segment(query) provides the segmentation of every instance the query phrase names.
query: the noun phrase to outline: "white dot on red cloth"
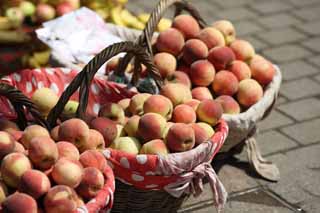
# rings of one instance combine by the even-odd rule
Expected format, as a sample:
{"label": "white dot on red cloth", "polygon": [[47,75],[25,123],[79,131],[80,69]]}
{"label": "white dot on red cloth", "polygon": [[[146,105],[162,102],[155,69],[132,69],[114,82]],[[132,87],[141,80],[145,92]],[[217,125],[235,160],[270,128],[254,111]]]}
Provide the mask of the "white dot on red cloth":
{"label": "white dot on red cloth", "polygon": [[120,162],[121,166],[128,169],[130,168],[130,165],[128,159],[125,157],[121,157]]}
{"label": "white dot on red cloth", "polygon": [[100,109],[100,104],[95,103],[94,105],[93,103],[93,112],[96,114],[98,114]]}
{"label": "white dot on red cloth", "polygon": [[50,89],[53,90],[57,95],[59,93],[59,89],[57,85],[58,84],[52,83],[51,82]]}
{"label": "white dot on red cloth", "polygon": [[16,73],[14,73],[13,76],[15,81],[20,82],[21,80],[21,75]]}
{"label": "white dot on red cloth", "polygon": [[50,68],[46,68],[45,70],[47,74],[49,74],[53,75],[54,73],[54,69]]}
{"label": "white dot on red cloth", "polygon": [[88,211],[86,207],[87,206],[81,206],[77,208],[77,213],[88,213]]}
{"label": "white dot on red cloth", "polygon": [[42,82],[38,82],[38,84],[37,88],[39,89],[44,87],[44,83]]}
{"label": "white dot on red cloth", "polygon": [[30,93],[32,90],[32,86],[31,82],[26,82],[26,93]]}
{"label": "white dot on red cloth", "polygon": [[94,199],[92,199],[87,203],[96,203],[96,199],[92,198]]}
{"label": "white dot on red cloth", "polygon": [[[105,205],[108,205],[109,204],[110,196],[107,196],[105,201]],[[109,189],[109,188],[108,187],[108,189]],[[111,193],[112,193],[112,192],[111,191]]]}
{"label": "white dot on red cloth", "polygon": [[69,83],[68,83],[64,85],[64,91],[69,85]]}
{"label": "white dot on red cloth", "polygon": [[217,143],[213,143],[212,151],[213,149],[215,152],[217,145]]}
{"label": "white dot on red cloth", "polygon": [[38,68],[33,70],[36,72],[41,73],[42,72],[41,69]]}
{"label": "white dot on red cloth", "polygon": [[139,164],[145,164],[147,161],[148,160],[147,155],[146,155],[140,154],[142,155],[138,155],[137,154],[136,159]]}
{"label": "white dot on red cloth", "polygon": [[100,90],[97,84],[92,84],[91,87],[92,92],[96,95],[98,95]]}
{"label": "white dot on red cloth", "polygon": [[144,174],[150,176],[154,176],[155,174],[156,173],[152,171],[148,171]]}
{"label": "white dot on red cloth", "polygon": [[69,74],[72,70],[68,68],[61,68],[61,71],[65,74]]}
{"label": "white dot on red cloth", "polygon": [[133,180],[139,182],[144,180],[144,177],[140,175],[134,174],[132,174],[131,177]]}
{"label": "white dot on red cloth", "polygon": [[32,84],[36,87],[37,86],[37,82],[34,76],[32,78]]}
{"label": "white dot on red cloth", "polygon": [[159,186],[155,184],[148,184],[150,185],[146,185],[145,188],[155,188]]}
{"label": "white dot on red cloth", "polygon": [[110,158],[111,157],[111,153],[110,150],[106,149],[104,151],[103,149],[103,154],[106,158]]}

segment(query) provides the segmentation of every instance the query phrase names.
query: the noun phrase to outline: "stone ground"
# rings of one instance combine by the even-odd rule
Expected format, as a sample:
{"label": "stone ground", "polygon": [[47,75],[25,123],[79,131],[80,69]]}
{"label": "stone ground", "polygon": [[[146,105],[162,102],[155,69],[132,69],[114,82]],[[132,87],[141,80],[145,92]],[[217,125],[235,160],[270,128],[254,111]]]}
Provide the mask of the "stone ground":
{"label": "stone ground", "polygon": [[[264,156],[278,165],[281,173],[281,180],[277,183],[273,183],[263,180],[252,173],[243,153],[230,160],[219,169],[218,173],[229,193],[229,199],[225,212],[239,213],[260,211],[266,213],[308,212],[313,213],[320,212],[320,0],[267,0],[192,0],[193,4],[200,10],[202,16],[208,23],[220,19],[227,19],[232,21],[236,27],[238,36],[251,42],[255,46],[256,51],[280,66],[283,76],[283,81],[277,105],[269,117],[259,124],[260,132],[257,139]],[[202,195],[198,198],[192,198],[185,204],[181,212],[195,212],[202,213],[215,211],[212,205],[212,196],[207,187]],[[158,1],[131,0],[128,7],[133,11],[150,11]]]}

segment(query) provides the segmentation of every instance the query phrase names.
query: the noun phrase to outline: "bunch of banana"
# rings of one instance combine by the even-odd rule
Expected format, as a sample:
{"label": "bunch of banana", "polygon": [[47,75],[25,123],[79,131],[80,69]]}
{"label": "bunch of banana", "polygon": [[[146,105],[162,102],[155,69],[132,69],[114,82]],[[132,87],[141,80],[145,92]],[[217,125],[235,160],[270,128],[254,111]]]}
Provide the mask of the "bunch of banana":
{"label": "bunch of banana", "polygon": [[24,55],[23,59],[22,59],[24,67],[34,68],[47,67],[49,62],[50,54],[50,50],[45,50],[43,51],[39,51]]}
{"label": "bunch of banana", "polygon": [[[159,22],[157,26],[157,29],[155,29],[159,32],[161,32],[171,27],[172,23],[172,21],[171,20],[166,18],[162,18]],[[146,13],[142,13],[137,16],[137,17],[139,20],[145,24],[148,22],[150,15],[151,14]]]}

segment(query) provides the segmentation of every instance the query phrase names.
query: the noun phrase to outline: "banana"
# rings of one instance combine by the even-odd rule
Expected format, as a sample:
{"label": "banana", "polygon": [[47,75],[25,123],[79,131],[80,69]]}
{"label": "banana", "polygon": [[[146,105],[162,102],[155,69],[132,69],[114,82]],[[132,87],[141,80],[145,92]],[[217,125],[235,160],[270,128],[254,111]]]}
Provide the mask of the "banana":
{"label": "banana", "polygon": [[105,20],[110,17],[110,13],[108,9],[109,8],[100,8],[102,9],[97,9],[95,12],[103,19]]}
{"label": "banana", "polygon": [[111,21],[117,25],[122,26],[126,26],[126,24],[122,18],[120,14],[121,14],[122,8],[123,7],[118,7],[120,6],[116,7],[115,7],[111,9],[110,13],[110,17]]}
{"label": "banana", "polygon": [[143,30],[145,26],[145,24],[139,21],[137,17],[136,17],[132,14],[126,9],[123,9],[120,14],[121,17],[123,21],[126,25],[126,26],[131,27],[132,27],[139,30]]}
{"label": "banana", "polygon": [[12,28],[12,26],[10,20],[6,17],[0,17],[0,31],[3,30],[8,30]]}
{"label": "banana", "polygon": [[37,64],[44,65],[48,64],[48,63],[50,55],[50,50],[45,50],[47,51],[35,52],[33,54],[33,58],[39,63]]}
{"label": "banana", "polygon": [[150,17],[150,14],[146,13],[142,13],[137,16],[137,17],[142,23],[146,24],[148,21]]}
{"label": "banana", "polygon": [[157,30],[160,32],[164,31],[165,30],[166,30],[171,27],[172,23],[172,22],[171,20],[166,18],[162,18],[159,22],[157,26]]}
{"label": "banana", "polygon": [[22,32],[16,31],[0,31],[0,44],[15,43],[23,43],[27,42],[31,40],[30,36]]}

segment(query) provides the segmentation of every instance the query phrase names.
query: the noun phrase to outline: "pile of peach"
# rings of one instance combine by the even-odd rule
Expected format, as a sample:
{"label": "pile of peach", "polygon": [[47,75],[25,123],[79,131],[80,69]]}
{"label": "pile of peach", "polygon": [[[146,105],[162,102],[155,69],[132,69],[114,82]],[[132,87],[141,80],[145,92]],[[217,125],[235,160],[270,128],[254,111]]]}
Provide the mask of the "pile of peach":
{"label": "pile of peach", "polygon": [[183,84],[191,90],[192,98],[201,101],[207,99],[212,100],[214,99],[222,104],[224,113],[237,114],[245,110],[260,100],[263,95],[263,90],[272,80],[275,74],[275,70],[271,62],[261,56],[256,54],[253,46],[247,41],[236,38],[236,34],[234,26],[228,21],[224,20],[216,21],[210,26],[200,29],[199,25],[195,19],[189,15],[178,15],[173,21],[171,28],[160,33],[153,45],[155,50],[154,61],[159,70],[161,75],[167,82]]}
{"label": "pile of peach", "polygon": [[44,128],[38,125],[34,125],[28,126],[22,133],[15,124],[10,121],[2,119],[0,122],[0,155],[1,167],[0,194],[1,212],[10,212],[14,213],[23,212],[27,213],[46,212],[52,213],[63,212],[75,212],[78,207],[83,206],[85,202],[95,197],[104,184],[107,177],[104,177],[103,172],[107,165],[107,161],[99,150],[104,148],[104,140],[102,136],[98,131],[88,128],[87,124],[83,121],[78,119],[71,119],[61,124],[59,128],[54,129],[51,134]]}

